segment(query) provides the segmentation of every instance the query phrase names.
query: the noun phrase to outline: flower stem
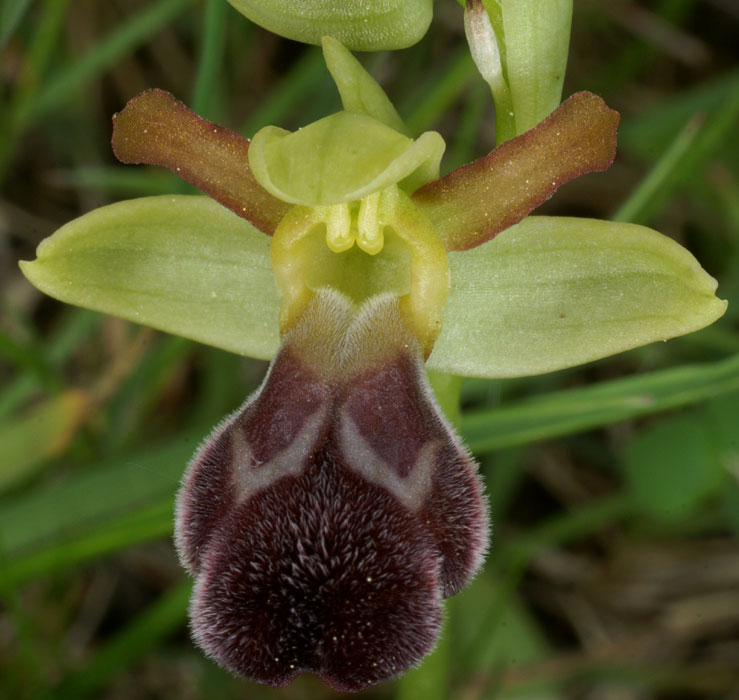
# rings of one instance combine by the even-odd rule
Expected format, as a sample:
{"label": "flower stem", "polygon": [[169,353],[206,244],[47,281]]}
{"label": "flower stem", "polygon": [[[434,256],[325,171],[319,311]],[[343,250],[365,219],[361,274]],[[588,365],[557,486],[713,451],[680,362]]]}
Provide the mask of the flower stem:
{"label": "flower stem", "polygon": [[429,381],[442,411],[456,429],[460,423],[460,398],[462,378],[458,376],[435,371],[431,370],[427,370]]}

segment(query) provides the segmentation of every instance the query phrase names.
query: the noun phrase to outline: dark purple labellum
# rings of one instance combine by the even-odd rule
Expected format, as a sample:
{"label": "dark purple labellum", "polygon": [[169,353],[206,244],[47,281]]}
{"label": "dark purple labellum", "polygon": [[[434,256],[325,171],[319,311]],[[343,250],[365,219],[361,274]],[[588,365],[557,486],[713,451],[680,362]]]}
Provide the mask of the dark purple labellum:
{"label": "dark purple labellum", "polygon": [[478,569],[486,546],[487,516],[476,467],[440,414],[428,387],[417,341],[406,331],[394,296],[376,297],[357,310],[338,292],[319,291],[283,344],[261,389],[210,435],[189,466],[178,500],[177,543],[182,562],[197,579],[190,612],[194,637],[206,653],[229,670],[274,687],[282,687],[303,671],[317,674],[338,691],[356,691],[409,669],[432,649],[440,629],[442,598],[456,593]]}

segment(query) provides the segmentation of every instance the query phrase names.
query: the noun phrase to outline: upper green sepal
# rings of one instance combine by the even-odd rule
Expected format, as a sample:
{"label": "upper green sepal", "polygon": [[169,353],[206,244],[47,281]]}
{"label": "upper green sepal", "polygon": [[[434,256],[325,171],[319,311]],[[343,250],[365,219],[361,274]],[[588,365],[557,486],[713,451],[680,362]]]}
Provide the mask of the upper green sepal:
{"label": "upper green sepal", "polygon": [[355,57],[338,40],[325,36],[321,42],[326,65],[339,91],[343,106],[346,111],[365,114],[374,118],[406,136],[410,134],[392,103],[380,86]]}
{"label": "upper green sepal", "polygon": [[449,255],[452,284],[448,302],[444,310],[442,331],[428,361],[428,368],[462,376],[511,377],[539,374],[585,363],[642,345],[699,330],[723,315],[727,304],[715,296],[716,282],[687,250],[668,237],[641,226],[588,219],[530,216],[480,247]]}
{"label": "upper green sepal", "polygon": [[344,0],[338,3],[333,0],[234,0],[228,0],[233,7],[252,21],[274,33],[294,40],[319,45],[323,36],[332,36],[354,51],[392,50],[408,47],[418,42],[426,33],[432,18],[432,0]]}
{"label": "upper green sepal", "polygon": [[100,208],[68,223],[39,245],[35,262],[20,262],[23,273],[38,289],[61,301],[118,316],[233,352],[261,359],[271,359],[279,346],[278,321],[280,302],[269,258],[270,239],[249,223],[205,196],[157,196],[126,201]]}
{"label": "upper green sepal", "polygon": [[394,184],[409,193],[438,176],[439,165],[445,146],[442,136],[435,132],[426,132],[414,141],[378,120],[365,114],[343,111],[324,118],[292,133],[274,126],[263,127],[253,138],[248,153],[250,167],[258,183],[277,198],[290,203],[310,206],[336,204],[356,200]]}

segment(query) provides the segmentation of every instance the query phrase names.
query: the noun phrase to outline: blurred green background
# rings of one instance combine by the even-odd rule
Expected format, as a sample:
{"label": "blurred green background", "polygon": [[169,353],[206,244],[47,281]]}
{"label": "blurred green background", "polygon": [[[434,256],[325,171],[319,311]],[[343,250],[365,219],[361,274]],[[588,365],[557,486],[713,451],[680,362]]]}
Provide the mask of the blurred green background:
{"label": "blurred green background", "polygon": [[[739,126],[738,5],[732,0],[576,0],[566,95],[583,88],[595,91],[622,114],[619,157],[608,173],[586,176],[563,187],[540,212],[626,220],[651,225],[686,245],[720,283],[719,296],[730,301],[727,315],[705,331],[570,370],[528,379],[463,382],[461,432],[481,462],[491,501],[495,535],[486,568],[466,591],[448,602],[444,636],[436,652],[406,677],[359,694],[369,699],[588,698],[739,698]],[[40,295],[20,274],[16,261],[33,258],[36,245],[63,223],[100,205],[134,196],[189,191],[165,170],[118,165],[110,150],[111,115],[141,90],[155,86],[171,91],[199,113],[249,136],[267,123],[293,129],[339,109],[339,101],[318,49],[280,39],[250,24],[222,0],[2,0],[0,18],[0,698],[273,698],[315,700],[337,695],[308,676],[277,692],[229,677],[192,647],[185,624],[189,582],[177,563],[170,538],[173,496],[187,461],[204,434],[258,385],[266,365],[65,305]],[[464,41],[461,9],[454,0],[438,0],[430,34],[411,50],[359,56],[388,92],[415,135],[430,127],[441,132],[448,144],[444,171],[489,151],[494,142],[494,112],[487,87],[475,72]]]}

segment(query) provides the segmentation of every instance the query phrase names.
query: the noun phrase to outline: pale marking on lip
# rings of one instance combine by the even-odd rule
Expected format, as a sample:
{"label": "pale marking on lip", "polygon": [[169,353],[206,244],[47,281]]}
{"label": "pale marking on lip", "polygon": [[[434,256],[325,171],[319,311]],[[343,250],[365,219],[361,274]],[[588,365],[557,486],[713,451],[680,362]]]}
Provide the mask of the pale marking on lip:
{"label": "pale marking on lip", "polygon": [[348,412],[342,411],[338,433],[341,452],[348,467],[370,482],[386,489],[397,499],[412,511],[416,511],[420,509],[431,492],[434,469],[439,451],[443,444],[442,439],[432,439],[426,442],[420,450],[407,477],[400,477],[390,465],[378,456],[361,434]]}
{"label": "pale marking on lip", "polygon": [[237,492],[237,503],[242,503],[257,492],[285,476],[299,476],[305,469],[309,459],[316,450],[316,445],[328,416],[328,402],[324,402],[322,406],[307,418],[299,432],[289,445],[267,462],[261,463],[253,457],[253,453],[242,431],[237,429],[229,431],[233,464],[231,478]]}

